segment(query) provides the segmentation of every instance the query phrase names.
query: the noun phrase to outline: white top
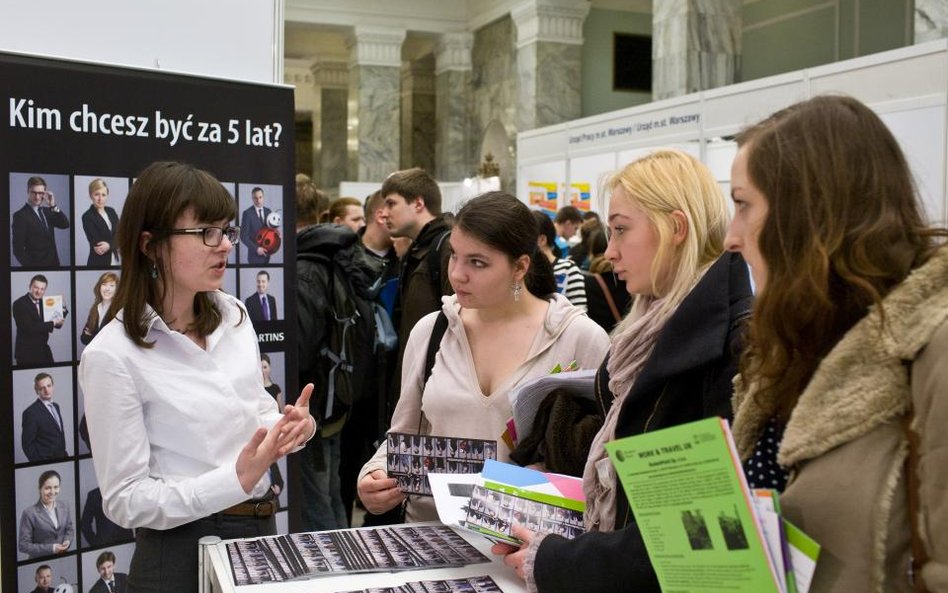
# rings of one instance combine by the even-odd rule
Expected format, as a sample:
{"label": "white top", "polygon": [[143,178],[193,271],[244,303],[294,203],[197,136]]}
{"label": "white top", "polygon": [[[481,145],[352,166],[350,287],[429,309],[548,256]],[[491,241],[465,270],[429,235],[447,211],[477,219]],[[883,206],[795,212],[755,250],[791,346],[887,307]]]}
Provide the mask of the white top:
{"label": "white top", "polygon": [[[443,297],[443,309],[448,319],[448,327],[440,345],[428,384],[423,384],[423,374],[428,344],[438,312],[428,314],[417,323],[410,334],[405,351],[400,395],[389,430],[393,432],[417,433],[420,409],[431,426],[427,434],[497,441],[497,457],[499,461],[509,462],[510,450],[501,438],[512,412],[508,394],[514,388],[539,376],[547,374],[557,363],[564,367],[575,359],[580,368],[598,368],[609,348],[609,340],[602,328],[569,303],[563,295],[555,294],[550,302],[544,323],[534,340],[526,360],[490,394],[482,394],[456,296]],[[438,519],[432,498],[425,496],[411,496],[406,511],[406,522]],[[377,469],[386,470],[386,444],[384,441],[375,454],[362,468],[359,479]]]}
{"label": "white top", "polygon": [[[85,409],[96,476],[102,493],[104,514],[125,528],[168,529],[223,510],[247,499],[236,474],[236,458],[259,426],[271,426],[282,416],[273,398],[264,390],[256,335],[241,302],[222,292],[208,293],[221,313],[222,323],[206,340],[206,351],[182,334],[171,330],[153,311],[146,341],[155,343],[149,350],[135,345],[121,324],[122,312],[99,332],[95,340],[84,349],[77,376],[85,397]],[[271,484],[266,472],[249,496],[262,498]]]}
{"label": "white top", "polygon": [[568,258],[558,258],[553,264],[553,270],[557,285],[557,289],[559,293],[564,295],[574,306],[579,307],[584,313],[587,309],[587,299],[585,285],[585,280],[581,270],[574,261]]}

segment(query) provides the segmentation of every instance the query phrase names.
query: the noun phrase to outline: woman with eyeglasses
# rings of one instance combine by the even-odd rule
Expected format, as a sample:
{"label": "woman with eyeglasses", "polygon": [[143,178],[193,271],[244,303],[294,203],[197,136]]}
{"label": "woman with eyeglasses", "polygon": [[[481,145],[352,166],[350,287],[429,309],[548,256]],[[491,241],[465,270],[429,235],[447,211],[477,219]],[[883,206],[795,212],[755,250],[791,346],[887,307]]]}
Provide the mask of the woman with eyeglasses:
{"label": "woman with eyeglasses", "polygon": [[96,472],[106,515],[123,527],[136,529],[136,548],[130,569],[128,591],[198,591],[197,541],[211,534],[227,539],[275,534],[274,512],[277,508],[267,470],[277,459],[298,448],[314,434],[316,426],[307,408],[312,385],[305,386],[296,404],[280,410],[263,385],[256,337],[241,301],[220,291],[229,254],[239,237],[239,229],[228,225],[236,213],[234,200],[212,175],[187,164],[157,161],[144,170],[133,185],[119,223],[117,242],[122,264],[121,282],[111,307],[115,317],[83,352],[79,372]]}

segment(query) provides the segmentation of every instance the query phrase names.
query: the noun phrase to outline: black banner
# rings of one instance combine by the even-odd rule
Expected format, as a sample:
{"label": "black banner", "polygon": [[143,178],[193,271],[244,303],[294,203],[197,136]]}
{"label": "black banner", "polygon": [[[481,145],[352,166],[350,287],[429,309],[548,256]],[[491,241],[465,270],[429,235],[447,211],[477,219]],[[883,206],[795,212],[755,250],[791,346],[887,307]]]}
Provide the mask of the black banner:
{"label": "black banner", "polygon": [[[296,350],[287,328],[295,327],[295,266],[284,265],[295,260],[294,110],[292,89],[0,53],[0,196],[0,220],[9,237],[0,243],[0,260],[9,273],[0,273],[0,298],[9,314],[1,316],[0,362],[6,394],[0,408],[8,440],[0,449],[4,461],[0,479],[0,517],[4,591],[31,591],[39,583],[52,587],[68,582],[76,592],[88,592],[100,579],[97,563],[106,551],[115,554],[114,573],[127,573],[134,546],[131,533],[110,523],[103,515],[83,422],[83,397],[75,376],[80,355],[97,330],[94,312],[121,280],[118,262],[110,250],[108,228],[113,226],[136,175],[154,160],[178,160],[211,171],[237,201],[241,240],[230,256],[223,289],[247,303],[264,357],[261,373],[269,372],[271,394],[282,401],[296,399]],[[38,482],[52,470],[59,476],[58,500],[65,503],[72,535],[58,546],[46,543],[31,514],[43,485]],[[28,293],[41,301],[43,307],[29,307]],[[286,511],[278,514],[278,525],[286,529]],[[42,321],[47,329],[37,335],[36,324]],[[285,488],[280,495],[282,509],[287,505]]]}

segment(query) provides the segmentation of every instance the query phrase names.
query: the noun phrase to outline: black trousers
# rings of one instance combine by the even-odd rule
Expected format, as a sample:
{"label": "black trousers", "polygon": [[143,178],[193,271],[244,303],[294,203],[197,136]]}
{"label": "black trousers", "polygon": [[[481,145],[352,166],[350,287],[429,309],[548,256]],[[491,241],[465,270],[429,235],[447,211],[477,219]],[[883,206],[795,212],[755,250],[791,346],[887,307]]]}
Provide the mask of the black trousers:
{"label": "black trousers", "polygon": [[198,540],[203,537],[213,535],[226,539],[246,538],[276,534],[276,525],[274,517],[260,518],[215,514],[168,530],[159,530],[140,528],[136,530],[136,545],[129,572],[127,593],[197,593],[199,580],[198,569]]}

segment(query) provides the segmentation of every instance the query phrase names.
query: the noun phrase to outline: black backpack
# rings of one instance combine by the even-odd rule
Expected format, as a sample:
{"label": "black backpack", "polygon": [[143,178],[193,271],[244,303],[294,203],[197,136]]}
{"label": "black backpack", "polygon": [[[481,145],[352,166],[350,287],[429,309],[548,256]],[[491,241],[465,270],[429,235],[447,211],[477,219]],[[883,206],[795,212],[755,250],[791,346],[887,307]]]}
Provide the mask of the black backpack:
{"label": "black backpack", "polygon": [[[313,410],[325,423],[340,418],[365,394],[365,378],[375,373],[376,316],[368,285],[369,274],[361,247],[355,234],[334,225],[323,225],[308,231],[310,235],[302,245],[298,257],[300,277],[299,315],[307,317],[309,330],[298,337],[308,342],[299,349],[311,360],[300,360],[301,379],[315,383]],[[303,294],[308,291],[320,294]]]}

